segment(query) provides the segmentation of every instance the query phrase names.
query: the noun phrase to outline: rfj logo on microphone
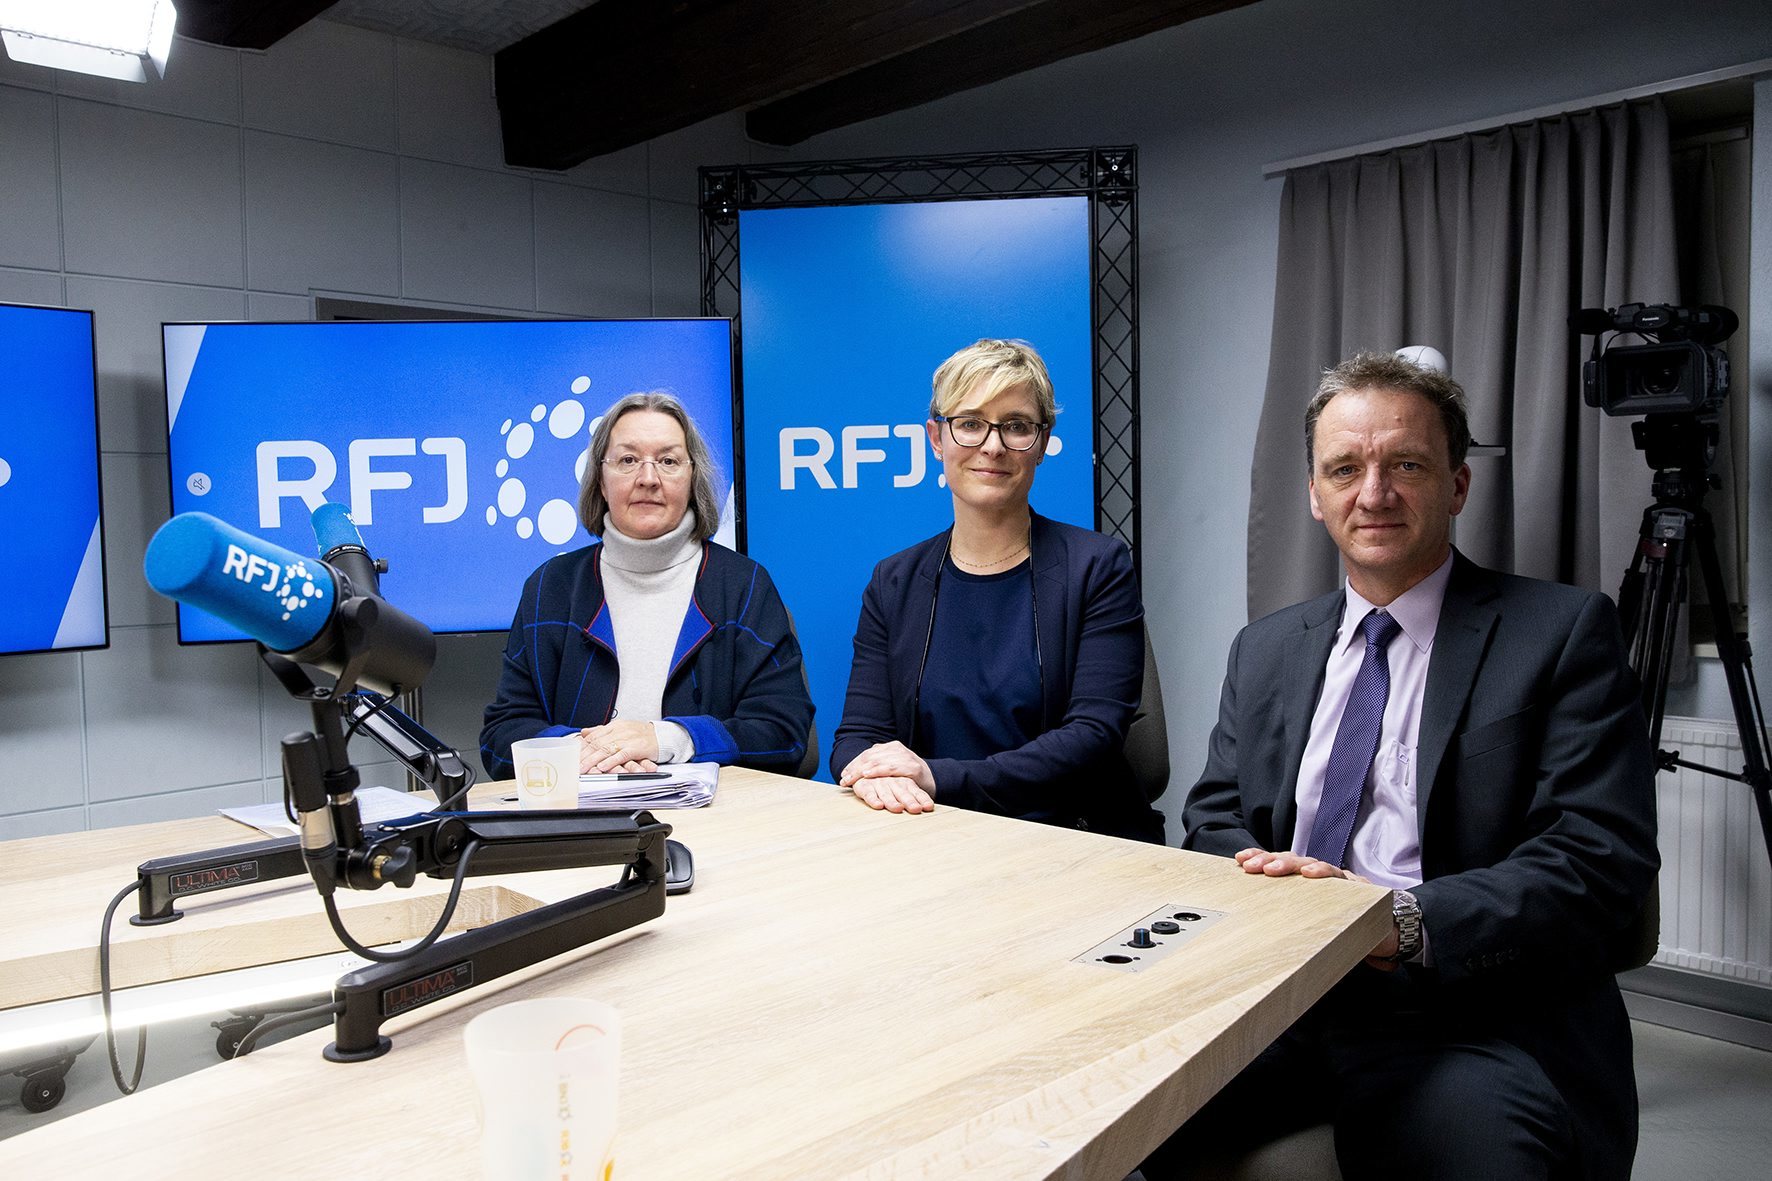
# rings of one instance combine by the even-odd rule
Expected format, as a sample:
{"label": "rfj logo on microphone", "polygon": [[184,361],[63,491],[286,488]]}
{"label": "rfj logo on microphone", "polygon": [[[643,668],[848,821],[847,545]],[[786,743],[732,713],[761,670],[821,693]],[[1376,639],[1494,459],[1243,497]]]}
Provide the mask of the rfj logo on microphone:
{"label": "rfj logo on microphone", "polygon": [[288,621],[294,612],[324,600],[326,593],[325,580],[316,581],[302,560],[289,565],[270,561],[256,553],[249,553],[238,545],[228,544],[221,573],[273,595],[284,609],[282,619]]}
{"label": "rfj logo on microphone", "polygon": [[2,457],[0,457],[0,487],[3,487],[10,482],[12,471],[10,464]]}
{"label": "rfj logo on microphone", "polygon": [[[499,428],[502,455],[491,468],[497,491],[483,513],[489,527],[507,523],[524,541],[538,535],[550,545],[567,545],[578,529],[575,495],[588,463],[588,438],[602,418],[589,420],[582,397],[591,389],[591,377],[580,375],[569,384],[572,395],[552,405],[535,403],[524,418],[506,417]],[[421,506],[421,519],[428,526],[458,521],[470,506],[468,441],[460,437],[356,438],[346,445],[349,516],[358,527],[375,524],[376,495],[411,490],[416,469],[441,465],[443,502]],[[339,476],[338,456],[325,443],[308,439],[263,440],[255,448],[258,524],[261,529],[281,528],[286,500],[299,500],[306,514],[325,502]],[[541,446],[549,438],[563,442],[579,440],[569,489],[564,481],[565,462],[557,445]],[[187,489],[195,496],[208,495],[215,483],[201,471],[187,478]],[[514,466],[527,460],[531,470],[525,479]],[[390,463],[402,459],[415,460],[409,464]],[[548,494],[567,490],[568,496]],[[540,466],[551,460],[552,470]]]}

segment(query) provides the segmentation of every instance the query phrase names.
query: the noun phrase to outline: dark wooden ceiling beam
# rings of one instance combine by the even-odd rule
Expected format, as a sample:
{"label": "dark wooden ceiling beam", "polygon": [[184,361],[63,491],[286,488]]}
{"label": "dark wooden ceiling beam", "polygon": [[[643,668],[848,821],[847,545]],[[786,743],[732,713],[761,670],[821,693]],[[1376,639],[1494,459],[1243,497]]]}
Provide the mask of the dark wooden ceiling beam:
{"label": "dark wooden ceiling beam", "polygon": [[1195,19],[1246,5],[1254,0],[1050,0],[1046,3],[1004,15],[1001,19],[760,106],[746,116],[747,135],[765,144],[789,145],[828,130],[898,111]]}
{"label": "dark wooden ceiling beam", "polygon": [[1051,0],[601,0],[495,55],[495,78],[508,164],[561,169],[731,111],[751,107],[923,48]]}
{"label": "dark wooden ceiling beam", "polygon": [[175,30],[178,34],[199,41],[224,47],[265,50],[334,4],[338,0],[176,0],[177,16]]}

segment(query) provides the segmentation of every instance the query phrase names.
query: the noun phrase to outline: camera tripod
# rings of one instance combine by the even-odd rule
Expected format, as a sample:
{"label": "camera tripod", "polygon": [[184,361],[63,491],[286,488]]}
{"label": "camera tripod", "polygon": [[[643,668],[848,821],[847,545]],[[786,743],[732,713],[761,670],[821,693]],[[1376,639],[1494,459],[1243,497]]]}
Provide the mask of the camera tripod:
{"label": "camera tripod", "polygon": [[[1735,628],[1718,558],[1713,520],[1703,501],[1713,482],[1710,466],[1718,435],[1713,414],[1653,414],[1632,425],[1633,441],[1655,471],[1652,487],[1654,502],[1644,511],[1637,550],[1621,585],[1619,605],[1631,666],[1639,677],[1652,745],[1660,769],[1688,768],[1743,783],[1751,790],[1768,854],[1772,858],[1772,774],[1768,770],[1766,729],[1746,636]],[[1688,761],[1660,748],[1675,628],[1689,589],[1689,568],[1694,551],[1716,622],[1716,639],[1743,753],[1743,771],[1738,773]]]}

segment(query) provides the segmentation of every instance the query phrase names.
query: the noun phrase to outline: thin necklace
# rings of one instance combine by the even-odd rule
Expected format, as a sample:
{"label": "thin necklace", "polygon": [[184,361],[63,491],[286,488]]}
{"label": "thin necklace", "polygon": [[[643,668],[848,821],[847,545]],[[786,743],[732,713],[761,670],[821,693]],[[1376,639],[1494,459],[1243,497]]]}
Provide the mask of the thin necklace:
{"label": "thin necklace", "polygon": [[1018,547],[994,560],[986,562],[975,561],[960,555],[954,548],[950,538],[949,552],[957,562],[976,570],[987,571],[1006,564],[1027,552],[1031,546],[1031,529],[1030,536],[1024,539]]}

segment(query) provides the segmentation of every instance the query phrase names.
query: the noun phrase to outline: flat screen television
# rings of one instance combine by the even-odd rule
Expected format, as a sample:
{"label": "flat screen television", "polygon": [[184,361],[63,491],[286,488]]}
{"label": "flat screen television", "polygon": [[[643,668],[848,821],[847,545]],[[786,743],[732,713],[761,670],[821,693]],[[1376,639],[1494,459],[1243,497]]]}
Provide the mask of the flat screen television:
{"label": "flat screen television", "polygon": [[0,654],[104,648],[108,643],[93,314],[85,310],[0,304],[0,553],[8,572],[0,582]]}
{"label": "flat screen television", "polygon": [[[628,393],[663,389],[680,398],[706,437],[719,469],[723,541],[732,537],[732,321],[711,318],[573,321],[352,321],[284,323],[168,323],[163,329],[172,510],[205,512],[301,554],[316,552],[310,514],[326,500],[347,506],[371,554],[390,564],[381,582],[383,597],[441,634],[508,629],[523,581],[545,559],[593,541],[576,519],[576,501],[591,432],[607,407]],[[183,644],[247,639],[244,633],[206,613],[180,605],[177,626]]]}

